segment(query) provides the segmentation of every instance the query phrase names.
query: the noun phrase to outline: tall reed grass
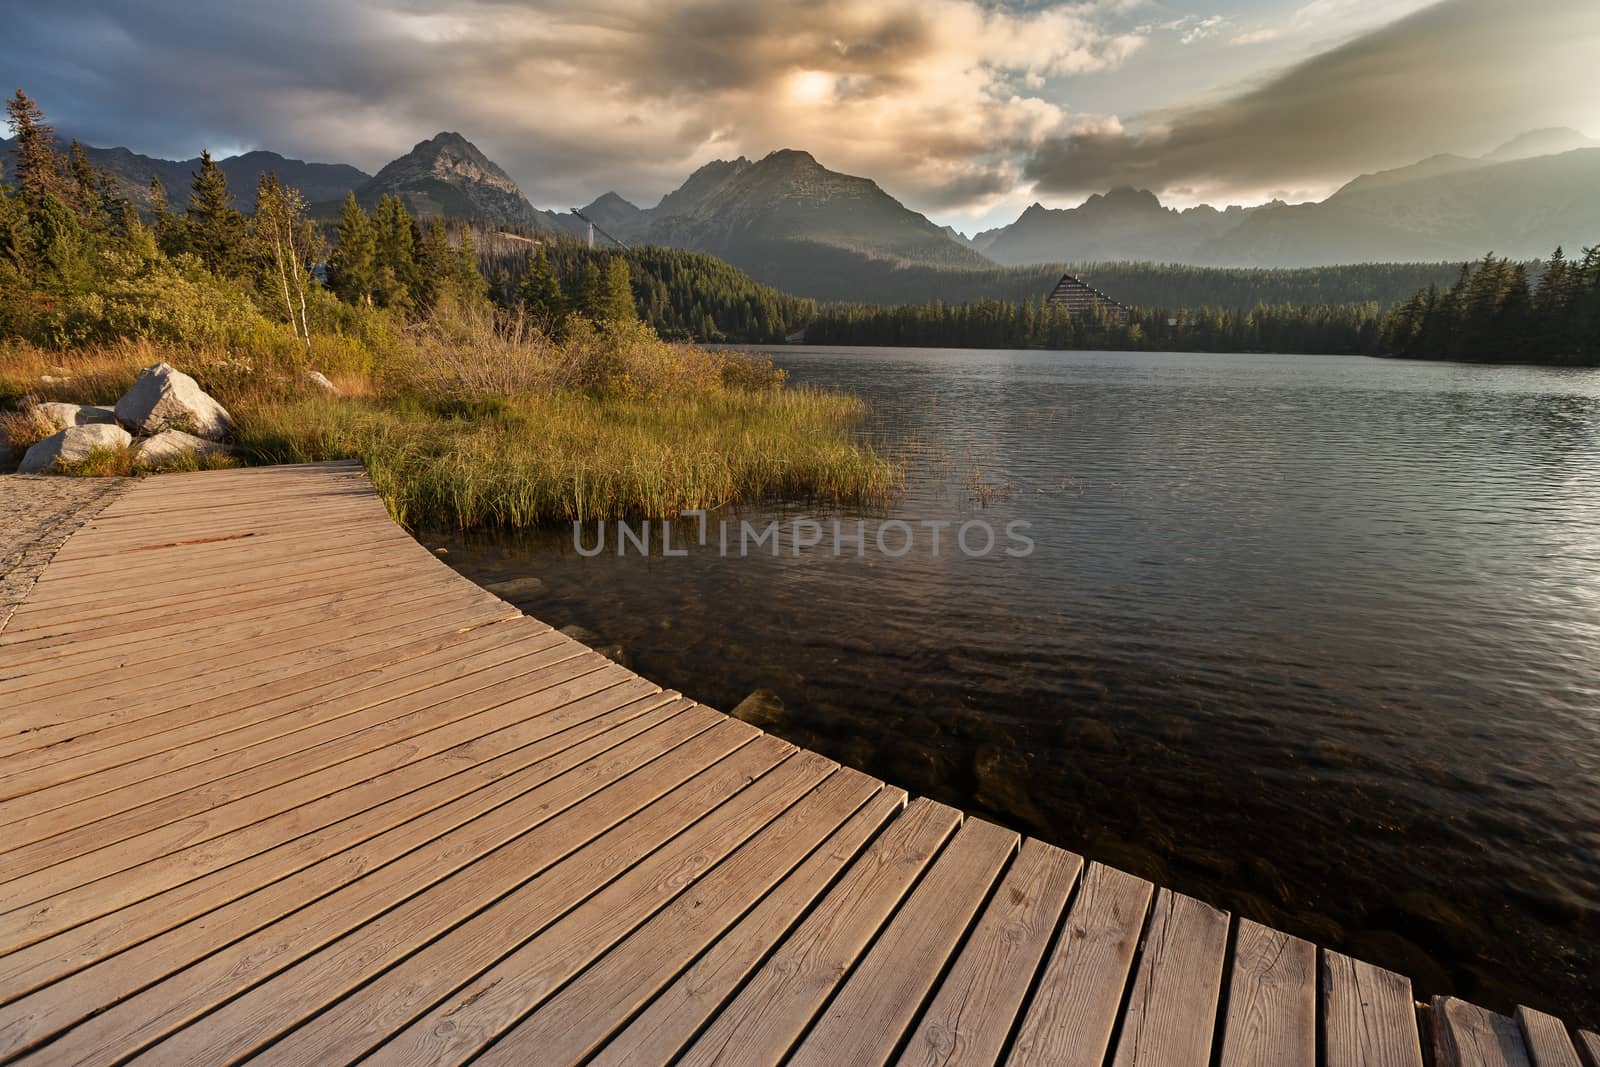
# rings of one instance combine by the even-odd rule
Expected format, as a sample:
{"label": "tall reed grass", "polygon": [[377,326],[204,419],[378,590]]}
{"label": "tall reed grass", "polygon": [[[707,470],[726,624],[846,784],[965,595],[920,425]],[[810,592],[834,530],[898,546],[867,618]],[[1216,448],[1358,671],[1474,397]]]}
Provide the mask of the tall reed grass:
{"label": "tall reed grass", "polygon": [[[775,498],[850,505],[882,501],[900,487],[900,466],[854,438],[865,405],[850,395],[785,385],[782,372],[760,357],[663,342],[641,324],[595,326],[576,319],[558,343],[518,319],[478,311],[423,324],[366,369],[331,369],[346,395],[333,397],[305,384],[304,369],[221,350],[177,351],[140,341],[61,353],[14,345],[0,350],[0,402],[33,395],[79,403],[111,403],[131,384],[139,368],[164,360],[193,375],[229,408],[236,420],[236,457],[248,463],[292,463],[358,457],[397,520],[408,525],[526,526],[617,518],[665,517],[686,509]],[[85,465],[100,474],[117,471],[116,456]]]}

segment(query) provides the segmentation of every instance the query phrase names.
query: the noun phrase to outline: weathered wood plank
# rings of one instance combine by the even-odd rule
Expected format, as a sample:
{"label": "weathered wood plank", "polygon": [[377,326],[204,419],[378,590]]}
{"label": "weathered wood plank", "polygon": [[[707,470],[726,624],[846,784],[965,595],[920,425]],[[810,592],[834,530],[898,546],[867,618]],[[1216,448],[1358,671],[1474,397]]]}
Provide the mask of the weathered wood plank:
{"label": "weathered wood plank", "polygon": [[[191,879],[139,899],[127,879],[111,888],[132,903],[0,957],[0,1002],[19,996],[121,952],[115,966],[141,985],[158,975],[152,952],[177,957],[160,946],[183,940],[197,957],[284,915],[310,898],[336,888],[501,807],[494,819],[513,818],[531,791],[595,758],[602,762],[583,770],[590,780],[604,784],[606,773],[619,774],[660,755],[720,721],[717,714],[671,694],[657,694],[591,717],[471,766],[434,784],[390,796],[364,811],[213,871],[197,868]],[[181,854],[155,866],[170,880],[185,859]],[[110,987],[110,969],[100,968],[97,988]],[[185,925],[204,915],[204,924]]]}
{"label": "weathered wood plank", "polygon": [[1138,972],[1117,1043],[1114,1067],[1204,1067],[1209,1063],[1228,933],[1228,914],[1196,900],[1163,888],[1156,898]]}
{"label": "weathered wood plank", "polygon": [[1561,1021],[1553,1016],[1524,1006],[1517,1009],[1516,1017],[1532,1060],[1535,1067],[1583,1067],[1578,1052]]}
{"label": "weathered wood plank", "polygon": [[[543,1063],[554,1062],[548,1049],[524,1042],[499,1044],[482,1059],[473,1058],[548,999],[551,994],[734,849],[800,804],[804,815],[824,822],[824,832],[850,813],[843,804],[831,811],[804,797],[837,767],[814,753],[797,754],[713,812],[699,824],[508,955],[396,1032],[367,1062],[379,1067],[385,1064],[494,1063],[526,1064],[530,1051]],[[511,942],[531,924],[507,920],[485,936],[501,935]],[[295,1067],[293,1056],[279,1062]]]}
{"label": "weathered wood plank", "polygon": [[1580,1031],[1578,1035],[1579,1043],[1589,1061],[1588,1067],[1600,1067],[1600,1034],[1589,1031]]}
{"label": "weathered wood plank", "polygon": [[1099,1067],[1104,1061],[1154,888],[1149,882],[1094,862],[1088,868],[1036,992],[1029,1005],[1007,1063],[1013,1067]]}
{"label": "weathered wood plank", "polygon": [[[835,877],[851,863],[885,823],[906,808],[907,797],[903,790],[887,786],[730,930],[722,936],[606,1044],[590,1062],[593,1067],[629,1067],[634,1064],[673,1062],[694,1036],[727,1001],[781,939],[807,914]],[[605,1020],[613,1028],[623,1020],[613,1015]]]}
{"label": "weathered wood plank", "polygon": [[1316,1059],[1316,948],[1310,943],[1242,918],[1236,935],[1221,1063],[1223,1067],[1274,1067],[1281,1064],[1314,1064]]}
{"label": "weathered wood plank", "polygon": [[768,960],[681,1059],[682,1067],[776,1061],[786,1053],[834,991],[837,983],[899,904],[905,894],[960,822],[959,812],[920,798],[913,802]]}
{"label": "weathered wood plank", "polygon": [[1078,856],[1031,839],[1022,845],[1020,852],[956,962],[916,1026],[899,1063],[904,1067],[943,1067],[991,1065],[998,1060],[1033,977],[1051,940],[1083,862]]}
{"label": "weathered wood plank", "polygon": [[789,1061],[794,1067],[832,1067],[833,1063],[883,1064],[892,1056],[1006,865],[1021,844],[1017,833],[980,820],[968,819],[819,1018]]}
{"label": "weathered wood plank", "polygon": [[548,1065],[581,1063],[604,1039],[646,1003],[734,921],[812,854],[814,849],[843,828],[881,788],[881,783],[849,769],[839,769],[801,802],[770,823],[726,861],[700,879],[519,1024],[475,1063],[475,1067],[491,1067],[504,1063],[516,1067],[534,1060]]}
{"label": "weathered wood plank", "polygon": [[[541,929],[746,789],[795,788],[794,772],[770,777],[794,749],[776,738],[761,735],[715,763],[670,753],[662,762],[681,759],[693,776],[614,825],[611,814],[595,810],[592,825],[579,828],[580,849],[550,841],[557,851],[547,856],[520,854],[520,842],[484,858],[271,978],[150,1050],[141,1060],[156,1066],[229,1063],[371,982],[379,984],[378,994],[359,1001],[381,1030],[393,1031],[412,1014],[495,960],[500,953]],[[414,1059],[402,1050],[391,1060],[379,1048],[368,1062],[465,1062],[433,1052]],[[472,1031],[469,1018],[453,1018],[447,1030],[467,1042]]]}
{"label": "weathered wood plank", "polygon": [[1422,1052],[1409,980],[1400,975],[1325,949],[1322,962],[1323,1040],[1327,1067],[1423,1067]]}
{"label": "weathered wood plank", "polygon": [[[489,899],[548,868],[751,740],[753,729],[725,720],[641,769],[611,782],[598,792],[585,793],[582,777],[566,775],[552,786],[581,793],[582,798],[554,815],[519,808],[516,820],[472,824],[454,837],[466,840],[460,848],[424,849],[369,875],[235,944],[227,953],[212,955],[83,1021],[41,1051],[40,1063],[65,1064],[92,1063],[165,1037],[226,1002],[231,1012],[220,1023],[245,1013],[249,1022],[261,1026],[259,998],[232,999],[333,943],[343,947],[338,954],[323,958],[322,967],[341,962],[353,943],[345,935],[355,933],[372,952],[395,948],[388,925],[372,922],[382,915],[424,927],[464,916],[471,894]],[[281,984],[278,990],[289,1001],[268,1012],[291,1012],[298,997],[322,1003],[329,992],[322,986]],[[420,892],[447,880],[465,896]],[[181,1045],[172,1045],[158,1063],[179,1063]],[[207,1041],[209,1023],[181,1041]],[[249,1026],[229,1026],[220,1036],[248,1035]],[[80,1015],[95,1006],[75,1000]],[[420,902],[403,911],[396,907],[412,899]],[[39,997],[51,996],[58,987],[49,987]]]}
{"label": "weathered wood plank", "polygon": [[1513,1020],[1452,997],[1436,996],[1431,1001],[1436,1063],[1440,1067],[1533,1067],[1519,1025]]}
{"label": "weathered wood plank", "polygon": [[206,831],[217,828],[202,817],[196,821],[193,839],[178,842],[182,846],[163,855],[146,857],[135,865],[0,916],[0,945],[8,951],[94,918],[363,811],[395,795],[452,777],[480,754],[487,758],[503,750],[501,744],[515,745],[562,730],[601,711],[608,711],[649,695],[655,688],[639,678],[566,703],[548,714],[534,716],[513,730],[501,730],[447,752],[400,766],[307,803],[292,806],[278,814],[212,837]]}

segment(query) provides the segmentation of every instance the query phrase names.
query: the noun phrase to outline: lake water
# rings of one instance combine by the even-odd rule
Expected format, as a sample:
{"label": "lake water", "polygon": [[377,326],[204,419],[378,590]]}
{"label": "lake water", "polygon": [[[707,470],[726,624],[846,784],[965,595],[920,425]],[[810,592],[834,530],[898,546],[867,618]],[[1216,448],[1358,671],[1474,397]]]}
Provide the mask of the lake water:
{"label": "lake water", "polygon": [[[709,546],[690,545],[694,526],[673,530],[687,557],[579,555],[570,532],[431,538],[465,574],[485,583],[532,576],[543,588],[512,598],[553,625],[580,624],[646,676],[724,710],[761,688],[782,700],[757,718],[775,732],[922,794],[953,803],[1259,920],[1408,973],[1421,993],[1454,992],[1502,1010],[1523,1002],[1589,1025],[1600,1023],[1600,378],[1594,371],[1408,363],[1340,357],[790,348],[773,351],[795,380],[855,391],[873,405],[866,435],[906,458],[906,491],[881,514],[819,514],[805,504],[711,517]],[[762,523],[815,516],[826,536],[797,553],[788,527],[776,559],[768,546],[738,557],[737,522]],[[968,557],[950,539],[965,522],[990,523],[1000,539],[991,553]],[[864,522],[867,552],[831,540],[831,521]],[[1026,522],[1033,553],[1007,556],[1006,523]],[[888,520],[887,545],[914,544],[898,558],[878,553],[873,534]],[[733,544],[724,556],[715,535],[720,518],[734,520]],[[936,555],[924,521],[951,521]]]}

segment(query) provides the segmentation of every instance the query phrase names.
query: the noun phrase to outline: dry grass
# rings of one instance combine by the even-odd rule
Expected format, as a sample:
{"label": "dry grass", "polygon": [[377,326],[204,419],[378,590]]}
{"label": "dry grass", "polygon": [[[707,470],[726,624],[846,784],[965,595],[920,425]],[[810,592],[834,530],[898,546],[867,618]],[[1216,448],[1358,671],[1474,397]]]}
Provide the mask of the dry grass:
{"label": "dry grass", "polygon": [[[0,406],[35,391],[44,399],[81,403],[114,403],[142,368],[163,360],[191,374],[234,414],[239,458],[252,464],[360,458],[397,519],[405,523],[526,526],[602,518],[670,516],[683,509],[776,498],[854,504],[879,502],[900,489],[901,467],[856,441],[853,430],[865,411],[859,399],[824,391],[783,387],[783,374],[764,358],[666,343],[635,323],[601,330],[578,322],[558,344],[516,319],[467,316],[415,327],[402,345],[364,370],[351,366],[329,375],[344,396],[330,397],[304,381],[303,370],[222,350],[174,350],[132,341],[62,354],[17,344],[0,350]],[[126,449],[92,455],[70,472],[96,475],[137,473]],[[216,457],[191,461],[193,469],[239,462]],[[40,386],[44,374],[71,380]]]}

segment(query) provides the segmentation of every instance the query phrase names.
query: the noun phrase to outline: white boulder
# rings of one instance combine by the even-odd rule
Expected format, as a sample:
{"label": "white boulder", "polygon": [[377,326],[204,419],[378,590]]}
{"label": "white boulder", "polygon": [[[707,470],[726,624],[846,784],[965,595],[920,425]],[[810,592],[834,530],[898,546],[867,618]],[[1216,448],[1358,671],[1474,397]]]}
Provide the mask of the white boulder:
{"label": "white boulder", "polygon": [[307,382],[319,390],[331,396],[343,396],[342,391],[329,379],[319,371],[311,370],[304,375]]}
{"label": "white boulder", "polygon": [[123,426],[140,434],[157,434],[164,430],[175,429],[205,438],[219,439],[232,430],[232,418],[223,406],[201,389],[194,379],[163,362],[142,370],[131,389],[116,403],[116,416]]}
{"label": "white boulder", "polygon": [[137,440],[133,446],[135,464],[147,467],[156,467],[176,461],[189,454],[200,456],[229,451],[225,445],[176,430],[165,430],[153,436]]}
{"label": "white boulder", "polygon": [[69,427],[32,445],[26,452],[18,469],[20,473],[41,473],[53,470],[59,466],[83,461],[95,448],[116,449],[127,447],[132,441],[131,436],[119,426],[103,424],[92,424]]}
{"label": "white boulder", "polygon": [[84,405],[56,402],[45,402],[37,405],[37,409],[56,426],[61,429],[80,425],[103,424],[116,425],[118,420],[113,407]]}

